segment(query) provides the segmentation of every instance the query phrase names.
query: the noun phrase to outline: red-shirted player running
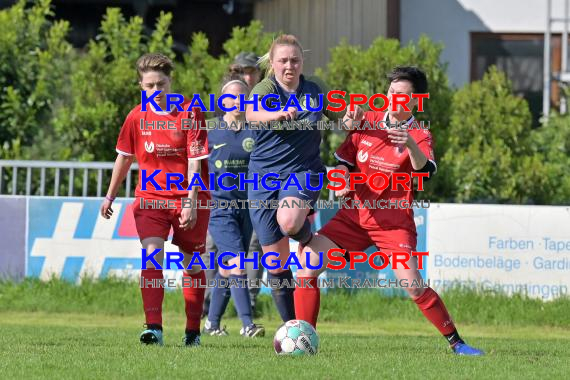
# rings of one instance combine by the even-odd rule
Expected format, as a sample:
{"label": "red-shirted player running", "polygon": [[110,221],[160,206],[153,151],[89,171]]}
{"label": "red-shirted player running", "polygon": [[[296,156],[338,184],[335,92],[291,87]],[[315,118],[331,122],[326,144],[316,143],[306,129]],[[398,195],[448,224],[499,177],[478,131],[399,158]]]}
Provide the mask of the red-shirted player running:
{"label": "red-shirted player running", "polygon": [[[413,252],[416,246],[416,230],[412,209],[373,209],[343,208],[304,246],[304,252],[310,252],[311,263],[317,266],[320,257],[314,252],[324,252],[322,270],[299,269],[298,278],[307,278],[312,287],[297,287],[295,293],[295,305],[296,317],[316,325],[320,304],[320,292],[316,281],[319,274],[323,272],[327,263],[326,252],[334,248],[341,248],[348,251],[363,251],[373,245],[390,256],[392,252]],[[395,128],[379,129],[402,121],[409,125],[415,120],[411,112],[417,105],[417,99],[412,99],[407,105],[410,110],[406,112],[401,105],[393,112],[390,105],[388,113],[376,112],[347,112],[345,119],[349,127],[361,121],[362,130],[352,130],[335,154],[339,162],[336,168],[346,172],[353,171],[371,175],[380,171],[391,177],[392,173],[428,172],[433,175],[437,170],[434,160],[431,134],[428,130]],[[465,355],[482,355],[483,352],[467,345],[460,337],[451,318],[438,294],[431,288],[409,287],[405,289],[425,316],[447,339],[455,353]],[[388,97],[395,94],[427,93],[427,80],[425,74],[415,67],[398,67],[389,75],[390,85]],[[398,190],[392,190],[390,185],[384,191],[376,191],[366,184],[356,184],[354,192],[349,192],[348,187],[335,193],[361,202],[387,200],[379,204],[389,204],[388,201],[407,200],[409,205],[413,198],[413,192],[398,186]],[[422,278],[418,268],[417,261],[415,257],[407,261],[409,269],[405,269],[402,264],[394,270],[397,278],[408,280],[408,284],[421,283]],[[303,253],[301,263],[308,257]],[[384,183],[375,183],[379,188]]]}
{"label": "red-shirted player running", "polygon": [[[181,198],[186,197],[206,201],[211,198],[209,193],[193,187],[191,191],[179,190],[172,184],[167,188],[166,173],[182,173],[188,176],[180,183],[184,189],[188,189],[188,179],[199,173],[207,185],[207,159],[208,155],[207,132],[196,127],[200,123],[204,124],[204,117],[198,108],[188,113],[189,100],[181,104],[184,111],[180,112],[174,107],[169,111],[159,111],[150,106],[143,112],[140,104],[129,113],[121,129],[116,148],[118,154],[113,170],[111,182],[101,209],[102,217],[109,219],[113,213],[111,206],[122,182],[125,178],[135,157],[139,165],[139,178],[133,210],[137,231],[143,248],[150,252],[160,249],[160,253],[155,256],[156,262],[162,264],[164,256],[163,249],[171,228],[174,232],[172,243],[178,246],[184,255],[184,268],[188,267],[193,252],[204,252],[209,215],[209,209],[181,208]],[[136,63],[140,87],[150,95],[158,90],[162,92],[155,99],[162,109],[166,110],[166,94],[170,93],[172,61],[162,54],[144,54]],[[164,294],[164,287],[142,286],[141,290],[147,328],[141,333],[140,342],[147,344],[163,344],[162,327],[162,305]],[[183,287],[183,293],[187,318],[184,342],[188,347],[200,345],[200,324],[205,288],[199,287]],[[176,209],[140,209],[140,198],[147,200],[175,200]],[[160,173],[154,177],[155,181],[164,191],[157,191],[152,184],[141,190],[141,172],[146,169],[146,178],[150,177],[155,169],[161,169]],[[163,271],[150,264],[151,269],[141,270],[141,281],[163,279]],[[205,283],[204,273],[198,266],[184,272],[184,276]],[[151,123],[160,122],[166,122],[166,128],[153,128]],[[194,119],[193,124],[187,124],[190,119]],[[184,126],[181,119],[186,119]],[[189,278],[184,283],[191,283]]]}

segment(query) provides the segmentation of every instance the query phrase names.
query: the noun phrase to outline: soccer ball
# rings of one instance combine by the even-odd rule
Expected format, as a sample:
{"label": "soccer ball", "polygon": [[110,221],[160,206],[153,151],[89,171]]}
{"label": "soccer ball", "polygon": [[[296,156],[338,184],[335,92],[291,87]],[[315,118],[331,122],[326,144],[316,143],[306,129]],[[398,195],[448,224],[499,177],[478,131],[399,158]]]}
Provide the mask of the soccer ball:
{"label": "soccer ball", "polygon": [[315,329],[308,322],[301,320],[290,320],[279,327],[274,337],[273,341],[275,352],[280,355],[293,355],[297,356],[304,355],[313,355],[317,353],[319,346],[319,337]]}

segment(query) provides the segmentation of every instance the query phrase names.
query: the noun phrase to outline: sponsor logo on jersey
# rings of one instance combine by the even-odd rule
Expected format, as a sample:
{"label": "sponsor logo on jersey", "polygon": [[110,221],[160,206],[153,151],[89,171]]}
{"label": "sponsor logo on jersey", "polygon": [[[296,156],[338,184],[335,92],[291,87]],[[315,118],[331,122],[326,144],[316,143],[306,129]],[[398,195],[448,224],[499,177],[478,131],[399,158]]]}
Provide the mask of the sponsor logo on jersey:
{"label": "sponsor logo on jersey", "polygon": [[213,150],[216,150],[226,145],[227,145],[227,143],[224,143],[220,144],[214,144],[213,146]]}
{"label": "sponsor logo on jersey", "polygon": [[249,153],[253,151],[254,145],[254,139],[249,137],[247,138],[245,138],[242,143],[243,150]]}
{"label": "sponsor logo on jersey", "polygon": [[373,145],[372,143],[366,140],[362,140],[361,142],[363,142],[361,143],[369,147],[372,147]]}
{"label": "sponsor logo on jersey", "polygon": [[361,150],[362,151],[358,151],[357,157],[359,162],[363,163],[367,161],[368,157],[368,153]]}
{"label": "sponsor logo on jersey", "polygon": [[301,98],[299,101],[299,105],[301,106],[301,111],[308,111],[307,106],[307,99],[309,102],[309,104],[312,109],[319,107],[319,104],[317,100],[311,97],[307,94],[306,95],[306,96]]}
{"label": "sponsor logo on jersey", "polygon": [[153,142],[144,141],[146,142],[144,143],[146,152],[151,153],[153,153],[155,147]]}

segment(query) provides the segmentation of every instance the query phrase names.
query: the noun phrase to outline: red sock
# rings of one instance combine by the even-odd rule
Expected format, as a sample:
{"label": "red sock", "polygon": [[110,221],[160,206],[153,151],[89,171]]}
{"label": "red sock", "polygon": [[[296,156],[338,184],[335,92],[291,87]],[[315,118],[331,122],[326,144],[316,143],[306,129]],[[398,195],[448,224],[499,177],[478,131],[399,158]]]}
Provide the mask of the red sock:
{"label": "red sock", "polygon": [[205,288],[199,285],[205,286],[206,282],[205,271],[200,271],[199,273],[191,275],[184,273],[184,277],[187,278],[184,283],[188,284],[192,283],[192,287],[184,286],[182,290],[185,302],[185,310],[187,318],[186,327],[186,331],[200,331],[200,323],[203,310],[203,305],[205,293]]}
{"label": "red sock", "polygon": [[453,333],[456,329],[452,320],[443,302],[437,293],[432,288],[427,288],[425,292],[418,298],[414,301],[425,316],[443,335],[448,335]]}
{"label": "red sock", "polygon": [[305,284],[310,284],[312,288],[308,286],[302,287],[296,287],[294,294],[295,312],[297,319],[304,320],[308,322],[316,328],[320,305],[320,290],[318,287],[317,277],[297,277],[298,281],[305,281]]}
{"label": "red sock", "polygon": [[[153,283],[156,284],[156,280],[163,279],[163,271],[155,269],[143,269],[141,272],[141,282],[143,285],[141,289],[142,298],[146,321],[146,324],[157,324],[162,325],[162,305],[164,297],[164,286],[154,286]],[[154,282],[145,285],[145,280]]]}

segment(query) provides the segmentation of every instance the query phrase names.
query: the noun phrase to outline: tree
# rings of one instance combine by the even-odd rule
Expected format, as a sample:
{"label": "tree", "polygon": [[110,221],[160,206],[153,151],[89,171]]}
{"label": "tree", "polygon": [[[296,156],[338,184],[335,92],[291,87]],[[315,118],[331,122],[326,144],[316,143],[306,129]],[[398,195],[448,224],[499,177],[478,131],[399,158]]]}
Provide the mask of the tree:
{"label": "tree", "polygon": [[[511,84],[503,73],[492,66],[482,80],[468,84],[454,95],[447,149],[441,160],[439,175],[444,178],[446,190],[454,202],[551,203],[555,185],[551,178],[558,170],[557,164],[548,163],[553,159],[561,161],[562,151],[557,149],[563,145],[562,137],[555,128],[532,130],[532,121],[528,105],[524,99],[514,96]],[[554,149],[543,140],[556,144]]]}
{"label": "tree", "polygon": [[[422,69],[428,78],[430,99],[424,102],[425,112],[416,114],[418,119],[430,124],[430,129],[434,137],[436,149],[435,153],[436,158],[441,157],[447,145],[447,133],[446,129],[449,122],[449,111],[452,95],[452,91],[449,86],[446,71],[446,64],[441,63],[440,57],[443,48],[443,44],[436,44],[425,35],[420,37],[417,44],[410,43],[402,48],[398,40],[380,37],[373,41],[369,48],[364,49],[359,46],[350,45],[345,41],[331,50],[331,59],[325,69],[318,69],[317,74],[325,80],[331,89],[340,89],[352,93],[374,94],[387,92],[389,86],[387,75],[395,67],[399,65],[415,65]],[[325,133],[322,151],[322,157],[325,163],[330,165],[334,164],[333,152],[343,140],[344,136],[332,133]],[[442,190],[442,179],[436,176],[426,188],[422,198],[434,200],[441,198]],[[378,107],[384,105],[379,102]]]}
{"label": "tree", "polygon": [[69,23],[65,21],[51,21],[52,13],[49,0],[41,0],[28,7],[25,0],[20,0],[10,8],[0,11],[0,158],[24,158],[26,148],[31,146],[40,138],[46,135],[53,109],[61,97],[64,90],[62,84],[67,73],[72,52],[71,46],[65,39],[69,30]]}
{"label": "tree", "polygon": [[96,39],[90,41],[84,54],[77,54],[71,66],[66,102],[59,107],[52,117],[57,134],[65,139],[66,147],[59,155],[59,159],[68,160],[72,159],[85,160],[113,160],[116,155],[114,148],[120,128],[126,116],[140,98],[135,62],[142,54],[149,51],[163,53],[173,58],[172,46],[173,42],[169,29],[172,17],[171,13],[160,13],[153,33],[147,38],[143,33],[143,20],[136,16],[127,21],[118,8],[108,8],[101,25],[101,33]]}

